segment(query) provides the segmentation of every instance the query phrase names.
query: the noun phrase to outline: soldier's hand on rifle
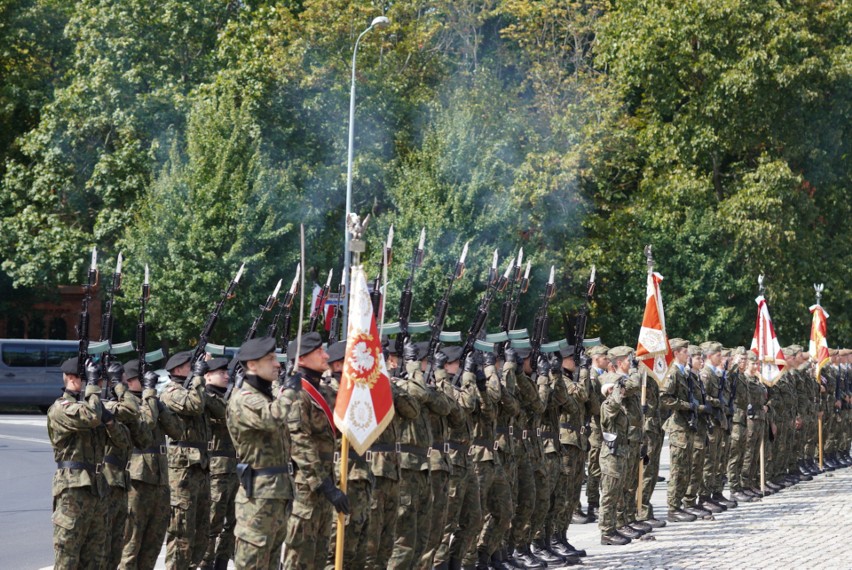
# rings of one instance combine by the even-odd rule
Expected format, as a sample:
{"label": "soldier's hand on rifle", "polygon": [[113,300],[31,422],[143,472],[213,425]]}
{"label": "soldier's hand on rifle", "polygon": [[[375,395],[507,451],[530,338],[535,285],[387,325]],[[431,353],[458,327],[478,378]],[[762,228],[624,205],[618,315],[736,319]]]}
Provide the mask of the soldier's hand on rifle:
{"label": "soldier's hand on rifle", "polygon": [[159,376],[155,372],[151,371],[147,371],[143,376],[143,384],[144,388],[149,389],[156,389],[159,380]]}
{"label": "soldier's hand on rifle", "polygon": [[108,410],[106,406],[101,406],[101,422],[106,425],[110,424],[114,419],[113,413]]}
{"label": "soldier's hand on rifle", "polygon": [[107,375],[110,382],[113,386],[120,384],[122,380],[124,372],[124,368],[122,364],[118,362],[111,362],[107,369]]}
{"label": "soldier's hand on rifle", "polygon": [[349,514],[350,512],[350,508],[348,498],[340,489],[336,487],[330,478],[325,478],[319,488],[325,497],[335,508],[338,513]]}
{"label": "soldier's hand on rifle", "polygon": [[86,380],[88,385],[97,385],[102,375],[102,366],[98,363],[89,360],[86,364],[85,369]]}
{"label": "soldier's hand on rifle", "polygon": [[436,369],[443,370],[448,360],[447,355],[443,352],[439,350],[434,356],[434,364]]}
{"label": "soldier's hand on rifle", "polygon": [[408,341],[404,346],[403,351],[403,358],[405,362],[412,362],[418,360],[417,356],[418,352],[417,348],[415,344]]}
{"label": "soldier's hand on rifle", "polygon": [[591,365],[591,358],[584,353],[580,358],[580,364],[579,364],[581,368],[589,369]]}
{"label": "soldier's hand on rifle", "polygon": [[476,373],[477,368],[477,364],[475,354],[471,351],[466,357],[464,362],[463,369],[465,372]]}
{"label": "soldier's hand on rifle", "polygon": [[644,415],[648,415],[649,408],[648,404],[643,404],[642,407],[642,414]]}
{"label": "soldier's hand on rifle", "polygon": [[284,380],[283,385],[284,389],[296,391],[300,391],[302,388],[302,382],[303,376],[301,372],[297,371],[291,375]]}
{"label": "soldier's hand on rifle", "polygon": [[550,369],[550,365],[547,359],[544,355],[539,355],[536,365],[536,372],[538,376],[548,376]]}
{"label": "soldier's hand on rifle", "polygon": [[484,371],[481,367],[477,366],[475,371],[476,377],[476,384],[479,391],[485,391],[487,387],[487,377]]}
{"label": "soldier's hand on rifle", "polygon": [[201,376],[202,378],[209,370],[209,366],[207,362],[203,358],[196,361],[192,369],[192,373],[193,377]]}
{"label": "soldier's hand on rifle", "polygon": [[554,373],[561,373],[562,369],[562,360],[554,353],[552,353],[549,360],[550,371]]}
{"label": "soldier's hand on rifle", "polygon": [[494,366],[496,363],[496,354],[492,352],[483,352],[483,360],[484,366]]}
{"label": "soldier's hand on rifle", "polygon": [[523,362],[518,362],[518,358],[517,351],[513,348],[509,347],[504,350],[504,354],[505,360],[508,364],[508,362],[512,362],[516,363],[520,366]]}

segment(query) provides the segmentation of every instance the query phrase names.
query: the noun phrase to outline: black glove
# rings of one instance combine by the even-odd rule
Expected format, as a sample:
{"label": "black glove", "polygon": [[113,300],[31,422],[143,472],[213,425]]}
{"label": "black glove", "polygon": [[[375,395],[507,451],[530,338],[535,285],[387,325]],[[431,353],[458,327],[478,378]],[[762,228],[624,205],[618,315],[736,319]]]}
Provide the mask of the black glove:
{"label": "black glove", "polygon": [[580,357],[579,367],[587,369],[590,368],[591,364],[591,358],[584,354]]}
{"label": "black glove", "polygon": [[192,368],[192,376],[194,377],[199,376],[203,377],[209,370],[209,366],[207,362],[202,358],[195,362]]}
{"label": "black glove", "polygon": [[[233,370],[233,384],[237,387],[241,387],[245,379],[245,369],[242,363],[238,363]],[[281,375],[286,368],[282,366],[279,373],[279,379],[282,379]]]}
{"label": "black glove", "polygon": [[300,391],[302,388],[302,382],[303,376],[301,372],[296,371],[295,373],[288,377],[286,379],[283,384],[283,388],[295,391]]}
{"label": "black glove", "polygon": [[477,364],[475,354],[473,351],[466,356],[463,367],[464,372],[468,372],[475,373],[477,368]]}
{"label": "black glove", "polygon": [[648,415],[649,408],[648,404],[643,404],[642,407],[642,411],[643,415]]}
{"label": "black glove", "polygon": [[496,364],[496,354],[492,352],[483,352],[483,361],[485,366],[492,366]]}
{"label": "black glove", "polygon": [[147,371],[143,376],[143,387],[147,389],[156,389],[159,380],[159,376],[155,372],[151,371]]}
{"label": "black glove", "polygon": [[107,375],[109,380],[112,385],[118,385],[122,380],[124,372],[124,368],[122,364],[118,362],[111,362],[107,368]]}
{"label": "black glove", "polygon": [[319,489],[325,497],[335,508],[337,512],[349,515],[348,514],[351,512],[347,495],[334,485],[330,478],[326,478],[322,483]]}
{"label": "black glove", "polygon": [[434,362],[435,368],[440,369],[444,369],[448,359],[447,355],[443,352],[439,350],[434,356]]}
{"label": "black glove", "polygon": [[690,408],[693,413],[697,413],[698,411],[698,406],[699,408],[697,401],[693,400],[691,401],[690,402]]}
{"label": "black glove", "polygon": [[538,376],[547,376],[550,370],[550,366],[548,361],[542,354],[538,359],[537,364],[537,368],[536,372]]}
{"label": "black glove", "polygon": [[481,368],[477,368],[476,373],[476,383],[478,390],[483,391],[486,389],[487,383],[487,377],[484,372]]}
{"label": "black glove", "polygon": [[417,348],[414,344],[409,342],[404,345],[403,352],[403,357],[405,362],[410,362],[418,360],[417,356],[418,352]]}
{"label": "black glove", "polygon": [[105,406],[102,406],[101,421],[104,424],[108,424],[114,420],[114,414],[108,410]]}
{"label": "black glove", "polygon": [[648,466],[650,462],[650,457],[647,455],[646,455],[641,459],[642,461],[644,466]]}
{"label": "black glove", "polygon": [[505,362],[514,362],[521,366],[522,362],[518,362],[518,358],[517,351],[510,347],[505,349],[504,354]]}
{"label": "black glove", "polygon": [[86,379],[88,385],[96,385],[100,379],[102,374],[102,367],[100,363],[96,363],[90,360],[86,363],[85,370]]}
{"label": "black glove", "polygon": [[645,459],[648,457],[648,448],[647,444],[643,444],[640,446],[640,450],[639,452],[640,458]]}
{"label": "black glove", "polygon": [[562,361],[554,352],[549,359],[550,371],[556,373],[561,373],[562,369]]}

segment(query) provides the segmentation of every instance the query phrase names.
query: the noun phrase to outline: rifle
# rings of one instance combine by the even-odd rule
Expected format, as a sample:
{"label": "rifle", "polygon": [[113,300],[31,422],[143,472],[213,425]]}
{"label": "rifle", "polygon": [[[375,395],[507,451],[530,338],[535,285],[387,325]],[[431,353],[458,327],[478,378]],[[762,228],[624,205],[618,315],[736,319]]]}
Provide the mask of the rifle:
{"label": "rifle", "polygon": [[585,339],[588,315],[588,310],[594,293],[596,269],[593,264],[589,280],[587,284],[585,298],[577,317],[575,325],[574,338],[574,349],[573,358],[577,369],[576,374],[579,379],[579,370],[581,366],[581,361],[584,355],[585,351],[583,343]]}
{"label": "rifle", "polygon": [[547,315],[549,300],[553,297],[555,292],[554,275],[554,266],[551,266],[549,278],[546,284],[544,293],[542,297],[542,302],[536,314],[533,330],[530,340],[531,349],[530,360],[531,366],[536,367],[540,352],[541,346],[547,333],[548,315]]}
{"label": "rifle", "polygon": [[[842,403],[843,399],[842,395],[843,389],[843,367],[842,363],[838,362],[837,367],[837,374],[835,382],[835,402],[841,402],[841,408],[835,407],[833,412],[840,414],[843,408]],[[840,347],[838,346],[837,350],[839,351]]]}
{"label": "rifle", "polygon": [[[510,262],[504,277],[507,281],[507,294],[502,304],[501,311],[500,330],[504,333],[508,334],[510,330],[514,315],[514,306],[513,304],[515,283],[519,281],[523,254],[523,248],[520,247],[517,258],[513,258]],[[508,341],[495,344],[498,356],[504,357]]]}
{"label": "rifle", "polygon": [[[244,342],[251,340],[256,336],[259,325],[263,317],[264,313],[271,311],[277,300],[278,293],[282,283],[280,278],[273,292],[262,305],[259,306],[260,312],[252,323],[244,338]],[[242,363],[234,359],[229,367],[228,384],[223,398],[228,401],[234,387],[241,388],[242,382],[237,383],[237,378],[243,376],[242,372],[244,371]]]}
{"label": "rifle", "polygon": [[283,339],[282,351],[286,354],[288,344],[290,339],[291,321],[291,311],[294,297],[299,285],[300,269],[300,265],[296,266],[296,274],[288,291],[283,300],[279,305],[279,309],[269,326],[267,330],[267,335],[276,339],[276,346],[278,343],[277,339],[278,333],[278,323],[283,314],[284,318],[283,329]]}
{"label": "rifle", "polygon": [[[703,382],[702,382],[699,377],[698,381],[698,385],[700,389],[701,397],[701,404],[705,406],[705,415],[711,415],[706,410],[707,403],[706,400],[706,390]],[[708,422],[708,433],[712,433],[713,429],[713,425],[712,422]]]}
{"label": "rifle", "polygon": [[344,267],[338,289],[338,302],[333,307],[333,313],[331,321],[328,342],[328,346],[330,346],[339,340],[339,334],[340,322],[342,315],[342,305],[344,297],[346,293],[346,270]]}
{"label": "rifle", "polygon": [[404,364],[401,357],[405,343],[410,340],[409,327],[413,296],[412,290],[416,269],[422,265],[425,243],[425,227],[421,229],[420,239],[418,245],[415,249],[410,265],[410,272],[408,277],[404,284],[400,299],[399,310],[399,320],[400,330],[397,334],[395,340],[395,347],[399,363],[398,376],[404,371]]}
{"label": "rifle", "polygon": [[[97,286],[98,281],[97,258],[97,251],[93,246],[90,267],[88,273],[87,282],[84,286],[84,293],[81,305],[81,311],[78,323],[77,331],[78,335],[78,357],[77,374],[81,379],[85,379],[85,370],[86,364],[89,359],[88,347],[89,343],[89,311],[88,306],[91,301],[93,288]],[[80,402],[84,399],[85,390],[81,390],[80,395]]]}
{"label": "rifle", "polygon": [[466,242],[463,247],[462,252],[453,270],[446,275],[447,282],[447,287],[441,299],[436,306],[432,322],[430,323],[431,333],[429,344],[427,351],[428,365],[424,378],[427,383],[431,383],[434,370],[434,356],[439,349],[440,345],[440,336],[444,326],[448,309],[448,302],[454,282],[462,277],[465,267],[465,260],[468,250],[469,242]]}
{"label": "rifle", "polygon": [[116,294],[121,292],[121,282],[122,256],[119,252],[111,286],[109,289],[105,310],[102,316],[101,325],[101,342],[107,341],[107,349],[104,353],[102,359],[103,366],[102,373],[103,384],[101,398],[104,402],[110,399],[110,383],[107,373],[107,369],[112,359],[112,340],[114,324],[113,307]]}
{"label": "rifle", "polygon": [[[207,319],[199,336],[199,340],[190,359],[190,370],[194,367],[197,361],[204,357],[205,352],[210,336],[224,306],[225,301],[234,296],[234,292],[243,272],[245,264],[243,263],[239,269],[235,277],[231,281]],[[192,381],[192,373],[190,372],[187,376],[184,383],[184,388],[189,388]]]}
{"label": "rifle", "polygon": [[[526,293],[529,285],[529,276],[531,269],[531,263],[528,259],[523,276],[518,287],[515,292],[515,296],[512,302],[512,311],[509,326],[509,330],[515,330],[518,313],[518,308],[521,294]],[[517,264],[519,268],[521,264],[520,260],[523,252],[520,249],[519,258]]]}
{"label": "rifle", "polygon": [[694,394],[694,388],[693,373],[691,369],[692,368],[684,367],[684,369],[687,379],[688,397],[691,405],[690,416],[688,423],[689,426],[692,431],[697,431],[697,410],[692,407],[692,403],[697,405],[697,401]]}
{"label": "rifle", "polygon": [[[727,383],[728,365],[728,361],[726,361],[723,367],[722,375],[720,379],[718,397],[720,401],[720,408],[716,410],[719,423],[727,415],[725,411],[729,404],[725,400],[725,390]],[[727,431],[731,430],[729,421]]]}
{"label": "rifle", "polygon": [[384,292],[382,290],[382,277],[385,272],[386,268],[385,264],[390,265],[392,252],[392,245],[394,233],[392,224],[389,231],[385,249],[382,256],[379,269],[373,283],[372,292],[371,290],[370,295],[374,316],[377,324],[381,321],[382,298]]}
{"label": "rifle", "polygon": [[322,316],[325,303],[329,293],[333,272],[333,268],[329,272],[326,284],[322,287],[318,296],[317,297],[315,305],[311,314],[308,332],[316,332],[321,315]]}
{"label": "rifle", "polygon": [[[463,363],[467,357],[474,351],[476,342],[484,328],[487,318],[488,311],[496,293],[505,289],[509,279],[509,275],[514,265],[514,259],[511,260],[503,276],[498,278],[497,268],[498,264],[498,251],[494,250],[492,265],[489,271],[487,286],[466,337],[459,360]],[[456,386],[460,386],[463,370],[461,366],[452,381]]]}
{"label": "rifle", "polygon": [[140,301],[140,309],[139,320],[137,325],[136,336],[137,345],[139,378],[140,382],[147,371],[146,353],[147,335],[147,329],[145,321],[146,305],[150,294],[149,275],[149,269],[146,263],[144,280],[142,286]]}

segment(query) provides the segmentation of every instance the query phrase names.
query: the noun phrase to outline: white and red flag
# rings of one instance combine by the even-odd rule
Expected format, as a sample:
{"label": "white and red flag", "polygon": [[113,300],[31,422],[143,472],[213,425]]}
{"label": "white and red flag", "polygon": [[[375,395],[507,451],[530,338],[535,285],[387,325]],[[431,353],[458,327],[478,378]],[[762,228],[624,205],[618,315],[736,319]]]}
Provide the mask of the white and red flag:
{"label": "white and red flag", "polygon": [[636,358],[661,387],[669,371],[674,358],[666,333],[664,312],[660,289],[660,283],[664,278],[658,273],[649,271],[647,280],[646,297],[646,305],[636,351]]}
{"label": "white and red flag", "polygon": [[810,356],[816,363],[816,379],[819,380],[822,367],[830,361],[828,350],[827,335],[827,323],[828,313],[822,308],[820,304],[816,304],[810,307],[810,311],[813,315],[809,349]]}
{"label": "white and red flag", "polygon": [[354,266],[352,270],[347,343],[341,381],[334,408],[334,422],[358,454],[363,455],[391,421],[394,415],[393,401],[390,380],[383,354],[363,266]]}
{"label": "white and red flag", "polygon": [[756,327],[750,349],[757,357],[759,366],[758,371],[759,378],[766,384],[770,386],[774,385],[785,372],[786,362],[784,355],[774,329],[765,298],[761,295],[755,299],[758,307]]}

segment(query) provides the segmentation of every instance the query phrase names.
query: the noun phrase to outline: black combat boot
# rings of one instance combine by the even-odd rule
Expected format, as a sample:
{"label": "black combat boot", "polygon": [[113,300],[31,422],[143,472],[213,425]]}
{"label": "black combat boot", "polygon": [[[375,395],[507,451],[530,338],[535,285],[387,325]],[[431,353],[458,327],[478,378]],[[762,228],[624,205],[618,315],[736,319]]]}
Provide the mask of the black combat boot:
{"label": "black combat boot", "polygon": [[507,565],[504,560],[503,552],[498,548],[491,556],[491,568],[494,570],[511,570],[511,566]]}
{"label": "black combat boot", "polygon": [[541,560],[533,556],[529,548],[529,544],[521,547],[516,548],[512,556],[512,560],[515,566],[519,568],[536,569],[546,568],[548,565]]}
{"label": "black combat boot", "polygon": [[699,507],[714,514],[718,514],[724,512],[727,508],[719,504],[715,503],[709,496],[699,496]]}
{"label": "black combat boot", "polygon": [[737,502],[734,500],[728,499],[720,492],[716,492],[711,495],[712,500],[716,503],[724,506],[729,509],[737,507]]}
{"label": "black combat boot", "polygon": [[554,553],[545,545],[543,540],[534,540],[531,545],[530,552],[537,558],[543,561],[548,565],[562,563],[563,558]]}
{"label": "black combat boot", "polygon": [[601,545],[625,545],[630,543],[632,539],[627,538],[615,531],[610,532],[605,534],[602,534],[601,539]]}
{"label": "black combat boot", "polygon": [[648,533],[653,531],[654,527],[646,522],[642,521],[634,521],[627,524],[633,529],[644,533]]}
{"label": "black combat boot", "polygon": [[582,557],[587,556],[587,552],[583,549],[579,549],[575,547],[567,540],[567,536],[562,538],[562,544],[566,546],[570,551],[574,552],[577,556]]}
{"label": "black combat boot", "polygon": [[490,557],[485,551],[481,550],[477,550],[477,561],[475,566],[475,570],[489,570],[490,564]]}
{"label": "black combat boot", "polygon": [[228,564],[228,559],[219,557],[217,557],[214,561],[212,568],[214,570],[227,570]]}
{"label": "black combat boot", "polygon": [[668,513],[668,520],[672,522],[692,522],[696,520],[697,516],[693,514],[688,513],[682,510],[670,510]]}
{"label": "black combat boot", "polygon": [[599,509],[599,505],[595,503],[590,503],[587,510],[587,514],[590,523],[597,522],[598,518],[596,513]]}
{"label": "black combat boot", "polygon": [[583,512],[579,505],[576,510],[572,516],[572,524],[587,524],[591,522],[591,520],[588,513]]}
{"label": "black combat boot", "polygon": [[625,538],[636,539],[644,535],[644,533],[635,529],[634,529],[627,525],[625,525],[619,528],[618,528],[616,532]]}

